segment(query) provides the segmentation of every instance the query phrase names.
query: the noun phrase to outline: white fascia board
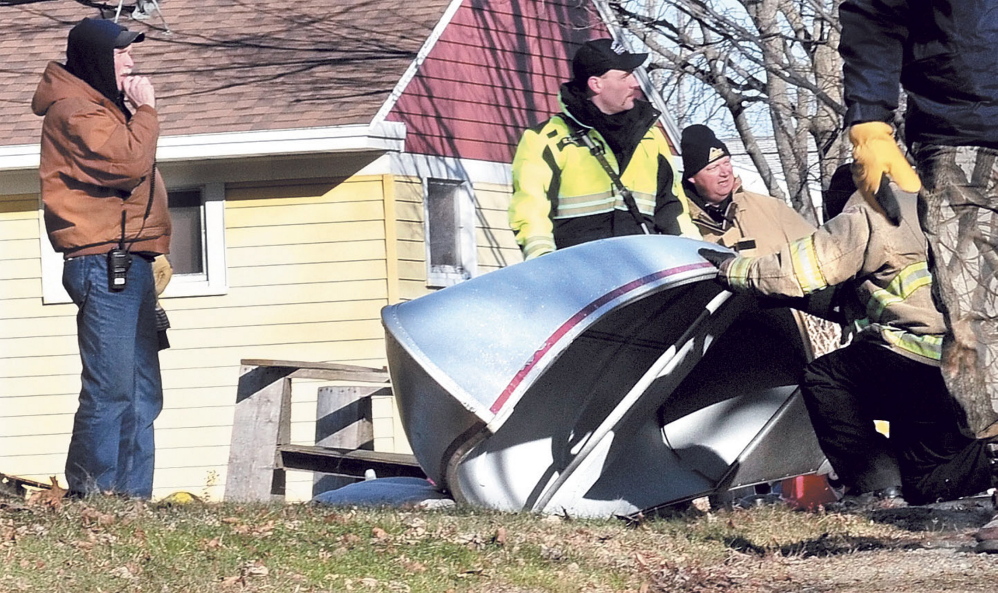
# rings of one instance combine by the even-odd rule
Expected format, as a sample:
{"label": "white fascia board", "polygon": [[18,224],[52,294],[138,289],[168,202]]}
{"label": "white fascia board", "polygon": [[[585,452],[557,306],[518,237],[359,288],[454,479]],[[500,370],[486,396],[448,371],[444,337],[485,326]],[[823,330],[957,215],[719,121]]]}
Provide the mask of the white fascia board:
{"label": "white fascia board", "polygon": [[267,131],[240,132],[160,137],[156,159],[161,162],[220,158],[232,158],[338,152],[375,151],[401,151],[404,145],[405,125],[398,122],[384,122],[374,125],[359,125]]}
{"label": "white fascia board", "polygon": [[468,181],[474,184],[483,183],[502,185],[511,185],[511,164],[478,160],[405,153],[389,153],[358,172],[366,175],[389,174],[422,178],[436,178]]}
{"label": "white fascia board", "polygon": [[[259,131],[171,136],[160,137],[157,151],[157,160],[161,162],[310,154],[335,152],[388,151],[403,151],[406,126],[398,122],[382,122],[377,124],[294,129],[290,130]],[[39,165],[40,146],[36,144],[0,147],[0,171],[37,169]]]}
{"label": "white fascia board", "polygon": [[39,167],[40,151],[40,144],[36,144],[0,146],[0,171],[8,171],[36,169]]}

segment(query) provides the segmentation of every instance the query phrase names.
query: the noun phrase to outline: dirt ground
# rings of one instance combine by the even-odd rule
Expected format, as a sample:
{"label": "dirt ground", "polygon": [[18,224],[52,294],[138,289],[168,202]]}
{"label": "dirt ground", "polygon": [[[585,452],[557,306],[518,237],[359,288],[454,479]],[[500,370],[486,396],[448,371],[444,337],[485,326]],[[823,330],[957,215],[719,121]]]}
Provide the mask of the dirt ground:
{"label": "dirt ground", "polygon": [[[903,508],[860,513],[871,521],[894,525],[911,535],[892,542],[874,540],[824,543],[819,539],[781,556],[760,557],[749,550],[735,553],[724,572],[711,575],[695,575],[701,586],[685,587],[686,591],[790,592],[800,593],[831,592],[841,593],[906,592],[942,592],[993,593],[998,591],[998,554],[976,553],[973,533],[994,516],[994,510],[986,498],[957,503]],[[677,590],[665,581],[658,588],[663,591]]]}

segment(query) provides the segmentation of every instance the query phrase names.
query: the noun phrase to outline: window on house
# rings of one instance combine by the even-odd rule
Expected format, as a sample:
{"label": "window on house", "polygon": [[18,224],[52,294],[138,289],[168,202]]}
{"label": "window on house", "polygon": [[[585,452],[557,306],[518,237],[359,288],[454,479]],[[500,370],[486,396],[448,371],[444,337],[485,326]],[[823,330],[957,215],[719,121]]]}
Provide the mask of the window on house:
{"label": "window on house", "polygon": [[427,285],[433,287],[443,287],[458,283],[475,275],[476,261],[474,206],[467,183],[462,181],[430,178],[426,180],[424,193],[425,235],[427,258]]}
{"label": "window on house", "polygon": [[[174,270],[174,275],[163,296],[202,296],[223,294],[227,292],[224,233],[224,184],[212,183],[195,188],[173,189],[169,190],[169,204],[173,228],[171,238],[171,251],[169,258]],[[62,256],[52,249],[45,231],[43,217],[39,215],[43,284],[43,300],[46,304],[67,303],[71,300],[62,285]]]}
{"label": "window on house", "polygon": [[204,217],[202,193],[200,189],[173,191],[169,192],[169,205],[172,222],[172,231],[170,260],[175,274],[203,274],[205,270],[204,229]]}
{"label": "window on house", "polygon": [[171,245],[169,258],[174,271],[174,275],[163,296],[194,296],[224,294],[227,290],[224,233],[224,185],[220,183],[211,183],[199,187],[171,189],[168,194],[172,225]]}

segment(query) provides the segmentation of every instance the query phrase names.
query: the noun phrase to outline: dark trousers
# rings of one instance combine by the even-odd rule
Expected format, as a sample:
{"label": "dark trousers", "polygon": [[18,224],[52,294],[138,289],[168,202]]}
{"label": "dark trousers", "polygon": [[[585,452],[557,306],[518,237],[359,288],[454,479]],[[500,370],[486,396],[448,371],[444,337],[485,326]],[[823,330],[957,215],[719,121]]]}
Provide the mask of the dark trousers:
{"label": "dark trousers", "polygon": [[[939,369],[905,357],[877,344],[861,341],[816,359],[805,370],[802,393],[821,448],[845,485],[856,494],[901,484],[906,499],[912,504],[924,504],[978,493],[991,487],[991,475],[983,443],[965,435],[965,420],[959,406],[946,389]],[[890,422],[890,438],[886,438],[875,430],[874,419]]]}

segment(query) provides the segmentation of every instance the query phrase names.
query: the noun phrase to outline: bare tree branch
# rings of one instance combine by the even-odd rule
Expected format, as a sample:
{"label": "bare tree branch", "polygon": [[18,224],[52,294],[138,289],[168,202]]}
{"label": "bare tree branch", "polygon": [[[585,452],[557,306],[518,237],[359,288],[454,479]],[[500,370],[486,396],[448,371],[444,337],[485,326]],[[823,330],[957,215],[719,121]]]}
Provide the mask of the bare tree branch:
{"label": "bare tree branch", "polygon": [[[826,181],[847,153],[840,134],[844,111],[841,86],[841,64],[837,50],[840,31],[837,15],[839,0],[610,0],[609,4],[620,24],[638,38],[653,54],[652,66],[658,73],[655,78],[671,106],[678,107],[680,123],[689,120],[691,113],[726,111],[771,194],[787,200],[807,218],[818,220],[811,195],[812,184]],[[771,131],[789,196],[781,188],[757,137],[759,128]]]}

